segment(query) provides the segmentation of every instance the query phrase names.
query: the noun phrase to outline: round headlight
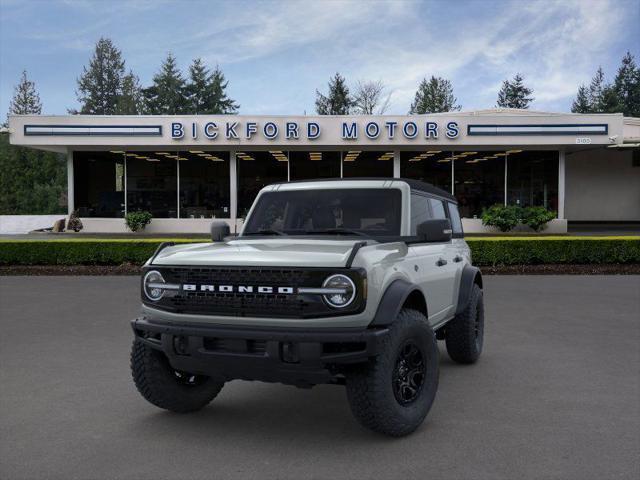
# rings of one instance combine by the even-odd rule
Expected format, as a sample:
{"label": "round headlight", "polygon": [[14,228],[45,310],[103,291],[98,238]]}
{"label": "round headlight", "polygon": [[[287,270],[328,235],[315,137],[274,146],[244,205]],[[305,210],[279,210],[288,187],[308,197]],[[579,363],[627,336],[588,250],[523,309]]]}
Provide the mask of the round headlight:
{"label": "round headlight", "polygon": [[160,300],[163,296],[165,290],[160,286],[165,283],[164,279],[161,274],[157,271],[153,270],[148,272],[145,276],[143,280],[143,287],[145,295],[152,301],[156,301]]}
{"label": "round headlight", "polygon": [[356,294],[356,288],[352,280],[347,275],[337,274],[327,278],[323,284],[323,288],[328,289],[335,289],[335,292],[329,293],[323,295],[324,300],[331,306],[335,308],[343,308],[351,304],[355,298]]}

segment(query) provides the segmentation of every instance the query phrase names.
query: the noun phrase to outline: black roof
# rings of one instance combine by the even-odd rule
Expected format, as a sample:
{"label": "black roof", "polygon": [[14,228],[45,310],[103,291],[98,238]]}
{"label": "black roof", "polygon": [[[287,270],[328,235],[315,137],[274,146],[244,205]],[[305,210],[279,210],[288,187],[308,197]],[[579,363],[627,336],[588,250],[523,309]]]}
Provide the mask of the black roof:
{"label": "black roof", "polygon": [[407,183],[412,190],[415,190],[444,198],[457,204],[456,198],[448,192],[432,185],[428,183],[413,179],[401,178],[379,177],[350,177],[348,178],[323,178],[317,179],[297,180],[289,182],[278,182],[273,184],[302,183],[311,182],[334,181],[364,181],[368,180],[401,181]]}

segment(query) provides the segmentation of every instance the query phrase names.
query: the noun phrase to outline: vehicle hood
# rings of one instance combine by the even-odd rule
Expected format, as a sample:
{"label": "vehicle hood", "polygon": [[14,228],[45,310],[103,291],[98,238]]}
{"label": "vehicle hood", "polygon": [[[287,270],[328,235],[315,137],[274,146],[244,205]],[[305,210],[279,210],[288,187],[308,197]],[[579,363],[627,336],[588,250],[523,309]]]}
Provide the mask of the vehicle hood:
{"label": "vehicle hood", "polygon": [[162,250],[153,261],[152,265],[227,266],[267,266],[290,267],[344,267],[354,244],[361,240],[353,239],[294,239],[288,237],[284,239],[239,239],[217,243],[202,243],[170,246]]}

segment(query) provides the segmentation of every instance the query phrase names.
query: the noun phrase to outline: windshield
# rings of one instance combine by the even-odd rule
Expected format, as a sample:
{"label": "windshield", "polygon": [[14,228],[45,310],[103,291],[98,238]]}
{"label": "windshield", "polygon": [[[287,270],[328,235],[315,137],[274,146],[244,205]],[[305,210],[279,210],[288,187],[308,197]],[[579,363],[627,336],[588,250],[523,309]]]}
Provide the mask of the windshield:
{"label": "windshield", "polygon": [[396,236],[400,234],[401,205],[401,191],[397,189],[370,188],[372,189],[337,189],[269,192],[261,195],[243,231],[243,235],[287,235],[322,234],[376,236]]}

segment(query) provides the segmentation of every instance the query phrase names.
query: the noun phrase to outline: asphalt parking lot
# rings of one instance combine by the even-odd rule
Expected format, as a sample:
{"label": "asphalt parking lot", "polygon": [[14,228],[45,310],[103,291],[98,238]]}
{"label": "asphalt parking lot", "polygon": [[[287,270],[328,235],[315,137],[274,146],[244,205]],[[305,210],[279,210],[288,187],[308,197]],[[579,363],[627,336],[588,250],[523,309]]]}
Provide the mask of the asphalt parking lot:
{"label": "asphalt parking lot", "polygon": [[285,386],[243,382],[231,382],[207,409],[187,416],[162,412],[141,399],[131,381],[128,360],[131,337],[128,321],[138,310],[138,277],[0,277],[0,479],[111,479],[346,478],[567,479],[640,478],[640,276],[507,276],[485,278],[486,329],[484,357],[474,366],[453,365],[442,348],[440,386],[435,404],[423,426],[409,438],[391,439],[363,430],[351,416],[343,388],[329,385],[305,391]]}

